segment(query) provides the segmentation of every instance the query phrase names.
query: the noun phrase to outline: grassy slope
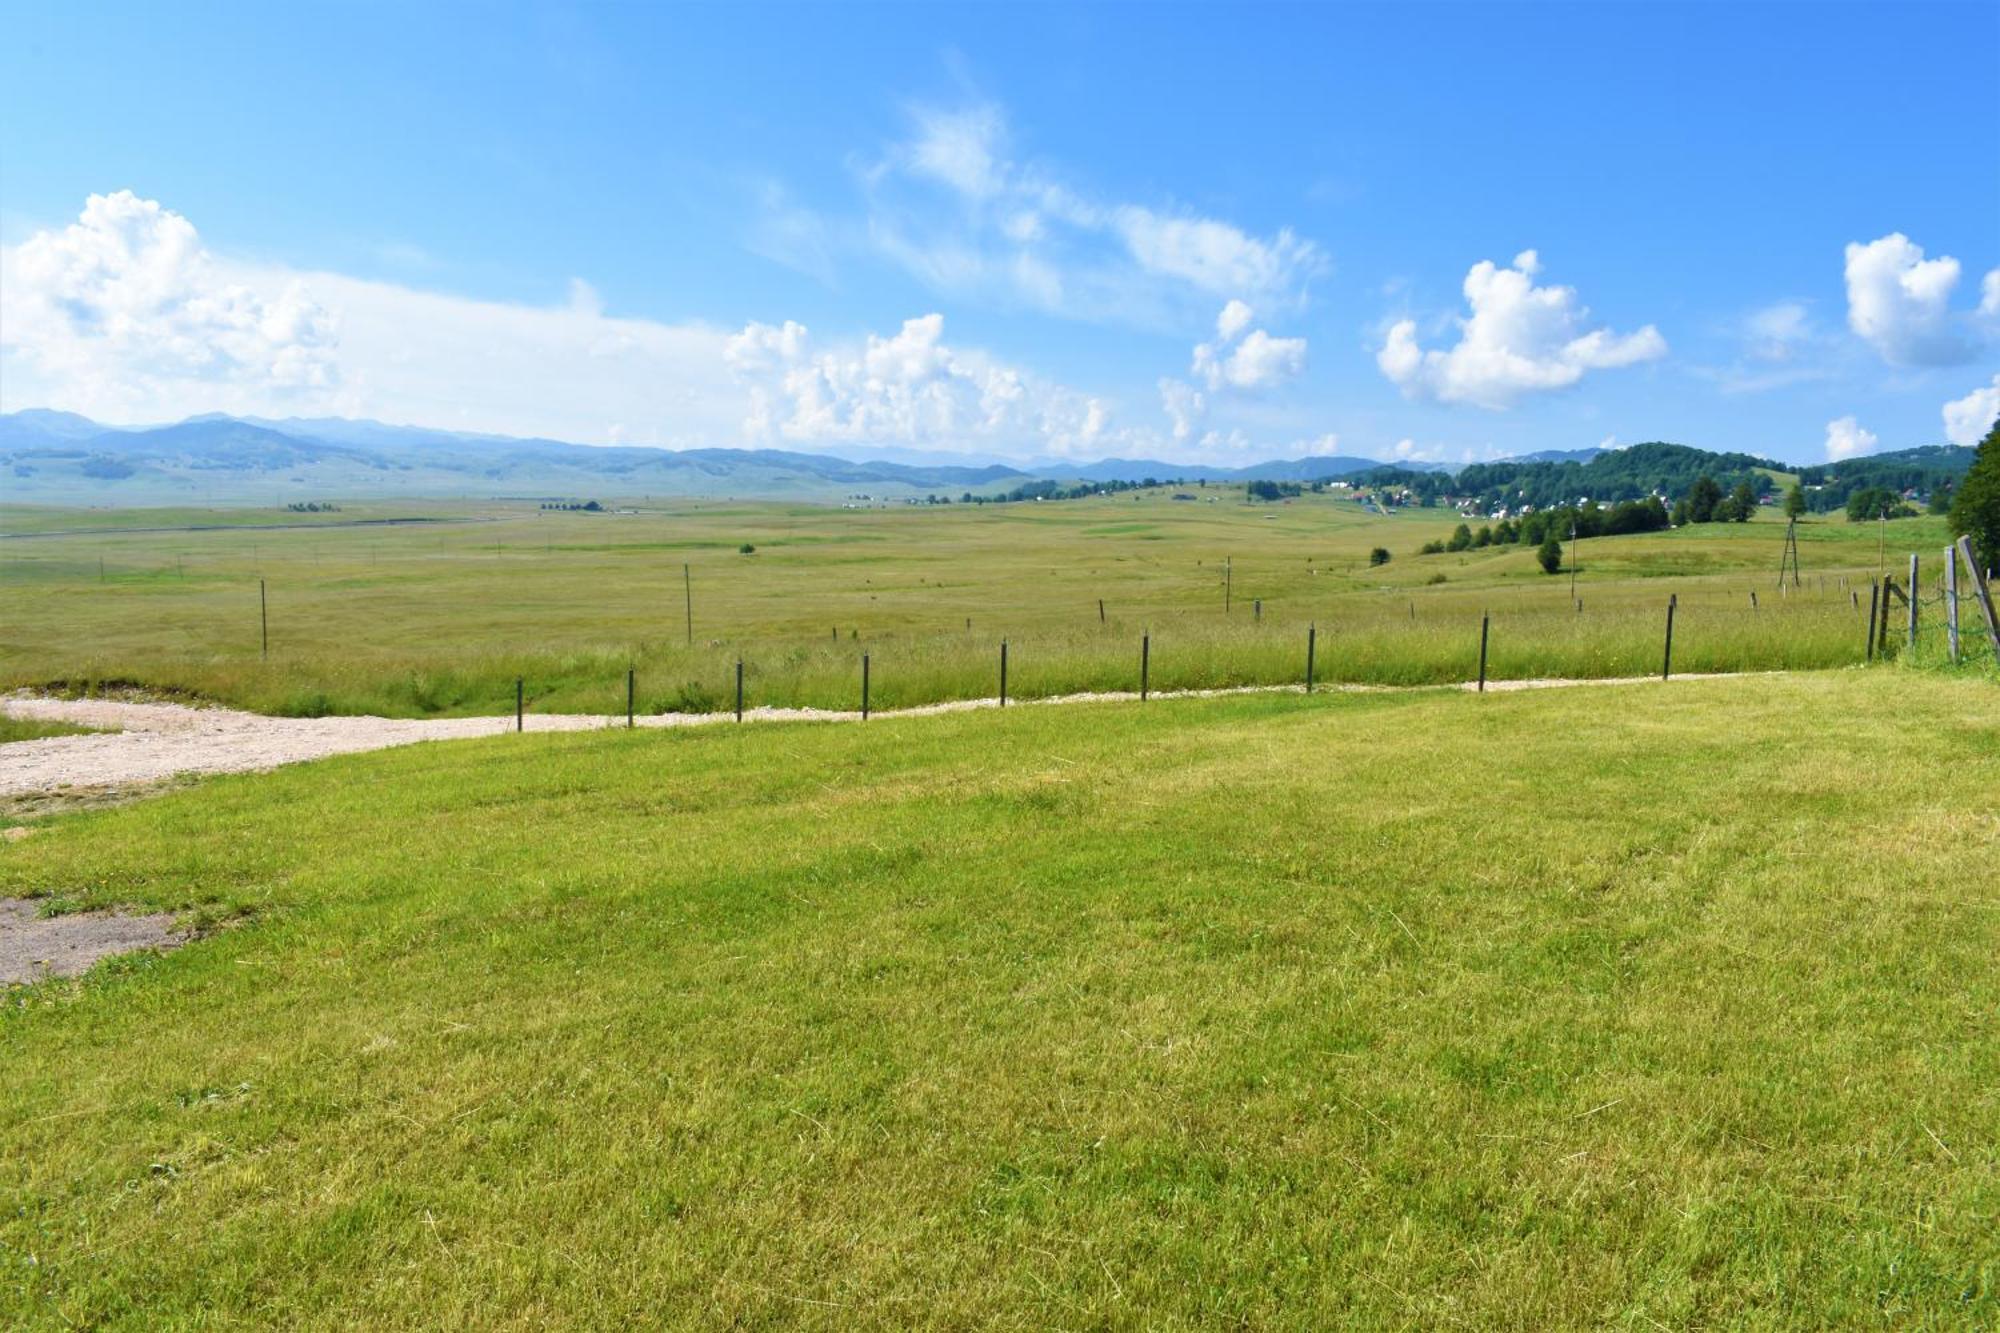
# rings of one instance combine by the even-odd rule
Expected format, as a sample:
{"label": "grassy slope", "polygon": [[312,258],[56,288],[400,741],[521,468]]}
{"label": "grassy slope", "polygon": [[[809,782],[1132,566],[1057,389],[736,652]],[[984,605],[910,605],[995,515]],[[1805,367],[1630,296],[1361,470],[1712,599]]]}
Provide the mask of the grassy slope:
{"label": "grassy slope", "polygon": [[[855,512],[802,506],[686,502],[634,515],[582,515],[495,504],[435,511],[495,521],[422,527],[104,534],[0,541],[0,685],[128,681],[283,713],[457,714],[507,711],[522,676],[531,708],[622,712],[626,667],[637,667],[642,710],[724,707],[738,654],[745,658],[751,704],[854,706],[860,653],[869,652],[880,706],[991,694],[999,639],[1010,639],[1015,694],[1134,686],[1140,633],[1153,632],[1155,682],[1160,688],[1295,681],[1302,671],[1306,625],[1318,623],[1321,678],[1400,683],[1464,680],[1475,673],[1479,616],[1492,613],[1495,676],[1640,674],[1657,669],[1665,600],[1679,596],[1676,660],[1684,670],[1828,666],[1858,660],[1880,534],[1871,526],[1817,521],[1802,529],[1806,595],[1776,597],[1781,521],[1583,542],[1579,615],[1566,578],[1547,578],[1519,546],[1419,558],[1414,551],[1458,522],[1431,510],[1373,518],[1351,502],[1312,496],[1290,505],[1247,506],[1238,491],[1195,490],[1219,503],[1176,504],[1161,494],[1051,504]],[[1885,564],[1900,572],[1910,549],[1933,554],[1945,544],[1939,519],[1891,524]],[[259,660],[258,578],[269,583],[272,657]],[[692,566],[696,642],[684,643],[682,564]],[[93,519],[16,510],[4,516],[22,528]],[[1233,569],[1234,614],[1223,615],[1223,560]],[[1376,544],[1397,554],[1380,570],[1365,563]],[[410,511],[356,506],[339,520]]]}
{"label": "grassy slope", "polygon": [[0,716],[0,743],[4,743],[70,735],[88,734],[99,729],[52,721],[42,721]]}
{"label": "grassy slope", "polygon": [[1884,672],[1509,695],[1263,697],[811,726],[504,738],[334,760],[67,819],[0,852],[0,889],[256,915],[191,947],[14,996],[0,1019],[0,1322],[149,1327],[214,1323],[559,1327],[621,1325],[1303,1327],[1991,1326],[2000,1316],[1993,1220],[2000,1209],[2000,912],[1990,871],[2000,853],[2000,712],[1990,683]]}

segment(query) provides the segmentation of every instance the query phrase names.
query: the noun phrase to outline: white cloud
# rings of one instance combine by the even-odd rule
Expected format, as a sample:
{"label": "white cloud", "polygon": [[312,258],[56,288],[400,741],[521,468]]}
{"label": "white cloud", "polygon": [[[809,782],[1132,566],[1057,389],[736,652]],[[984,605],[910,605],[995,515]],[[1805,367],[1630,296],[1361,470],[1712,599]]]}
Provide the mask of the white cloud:
{"label": "white cloud", "polygon": [[1284,227],[1261,237],[1238,225],[1181,208],[1093,198],[1040,165],[1021,160],[1011,149],[1004,114],[985,104],[954,110],[919,109],[913,113],[914,135],[861,174],[869,211],[865,233],[871,245],[935,289],[1092,321],[1167,328],[1184,323],[1196,302],[1243,295],[1274,307],[1294,308],[1303,303],[1308,282],[1328,268],[1322,250]]}
{"label": "white cloud", "polygon": [[1206,399],[1200,390],[1179,379],[1163,378],[1158,381],[1163,410],[1170,419],[1172,438],[1177,441],[1184,441],[1189,438],[1205,416]]}
{"label": "white cloud", "polygon": [[2000,268],[1996,268],[1985,275],[1982,281],[1982,297],[1979,310],[1982,315],[2000,318]]}
{"label": "white cloud", "polygon": [[1743,333],[1749,354],[1759,360],[1773,362],[1790,362],[1799,347],[1813,336],[1807,308],[1801,301],[1783,301],[1751,312],[1744,320]]}
{"label": "white cloud", "polygon": [[1962,272],[1958,260],[1948,256],[1925,260],[1923,249],[1901,233],[1893,233],[1868,243],[1849,243],[1844,250],[1849,327],[1872,346],[1891,364],[1902,366],[1946,365],[1962,362],[1972,355],[1973,347],[1956,326],[1948,302]]}
{"label": "white cloud", "polygon": [[1192,358],[1192,372],[1212,391],[1227,389],[1254,391],[1276,387],[1296,377],[1304,368],[1307,346],[1304,338],[1274,338],[1261,328],[1244,332],[1255,317],[1251,306],[1239,299],[1231,299],[1217,316],[1217,339],[1196,345]]}
{"label": "white cloud", "polygon": [[1946,437],[1953,444],[1969,447],[1978,446],[2000,416],[2000,373],[1995,373],[1990,385],[1976,388],[1963,398],[1946,403],[1941,409]]}
{"label": "white cloud", "polygon": [[1879,441],[1875,434],[1861,427],[1855,417],[1850,415],[1828,422],[1826,429],[1825,450],[1828,461],[1835,462],[1873,452]]}
{"label": "white cloud", "polygon": [[606,442],[616,426],[634,442],[695,445],[733,440],[743,413],[744,394],[728,381],[721,331],[608,316],[588,284],[574,283],[562,303],[545,307],[476,300],[342,275],[236,262],[205,250],[192,223],[154,202],[122,193],[91,198],[77,224],[34,234],[18,246],[0,248],[0,409],[54,405],[114,423],[158,421],[211,411],[273,416],[340,414],[457,429]]}
{"label": "white cloud", "polygon": [[1560,286],[1537,287],[1532,280],[1542,267],[1535,250],[1517,255],[1512,266],[1504,269],[1487,260],[1472,266],[1462,287],[1472,313],[1456,321],[1462,337],[1450,350],[1424,349],[1418,344],[1416,321],[1402,318],[1391,325],[1376,359],[1381,372],[1410,396],[1469,403],[1495,410],[1504,409],[1525,393],[1565,388],[1578,382],[1587,371],[1624,367],[1665,356],[1666,342],[1651,324],[1625,336],[1602,328],[1583,330],[1590,312],[1578,303],[1574,289]]}
{"label": "white cloud", "polygon": [[805,444],[899,444],[955,450],[1025,446],[1063,456],[1089,452],[1105,438],[1110,414],[1103,400],[1040,380],[977,351],[957,349],[943,342],[943,317],[935,313],[907,320],[894,336],[868,336],[862,345],[816,349],[806,328],[790,321],[780,327],[753,322],[727,343],[723,359],[751,397],[744,430],[753,438]]}
{"label": "white cloud", "polygon": [[329,388],[337,380],[335,320],[295,278],[253,284],[232,279],[204,248],[188,220],[128,191],[90,196],[76,224],[37,233],[5,255],[0,348],[20,359],[20,374],[73,386],[77,394],[92,401],[143,401],[168,384],[203,383],[219,394],[296,395]]}

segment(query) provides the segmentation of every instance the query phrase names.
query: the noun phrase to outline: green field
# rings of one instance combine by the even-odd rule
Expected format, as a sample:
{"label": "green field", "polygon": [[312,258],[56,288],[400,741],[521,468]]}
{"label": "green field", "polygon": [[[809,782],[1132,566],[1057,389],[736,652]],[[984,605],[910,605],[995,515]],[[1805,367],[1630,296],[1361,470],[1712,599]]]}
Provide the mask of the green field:
{"label": "green field", "polygon": [[[863,652],[870,656],[872,704],[884,708],[995,693],[999,640],[1010,641],[1010,691],[1020,698],[1137,686],[1141,635],[1151,634],[1151,685],[1161,689],[1297,682],[1304,674],[1307,627],[1316,624],[1319,679],[1411,685],[1466,680],[1477,672],[1480,616],[1491,615],[1490,672],[1496,677],[1644,675],[1661,668],[1666,601],[1678,598],[1674,662],[1684,672],[1840,666],[1863,660],[1870,581],[1921,553],[1928,598],[1946,540],[1942,519],[1909,519],[1878,528],[1825,518],[1801,526],[1805,589],[1783,597],[1775,584],[1784,527],[1776,518],[1582,542],[1573,602],[1569,574],[1549,578],[1521,546],[1419,557],[1422,544],[1448,534],[1458,516],[1414,509],[1383,518],[1326,495],[1279,505],[1248,505],[1234,486],[1057,503],[864,510],[702,501],[609,514],[539,511],[531,502],[408,506],[354,504],[331,516],[248,510],[101,511],[0,509],[0,686],[86,689],[127,684],[290,715],[367,712],[407,716],[507,712],[520,678],[531,709],[621,713],[632,668],[642,711],[702,711],[730,706],[740,656],[750,705],[855,707]],[[1918,655],[1942,656],[1934,604]],[[269,660],[261,651],[259,578],[269,601]],[[1387,566],[1367,564],[1376,545],[1393,553]]]}
{"label": "green field", "polygon": [[0,716],[0,743],[39,739],[58,736],[86,734],[98,729],[57,722],[15,718],[10,716]]}
{"label": "green field", "polygon": [[221,780],[112,810],[63,816],[0,852],[0,892],[186,911],[211,932],[185,949],[10,993],[0,1014],[0,1323],[18,1327],[796,1327],[1415,1328],[1991,1327],[2000,1320],[2000,879],[2000,712],[1990,680],[1881,670],[1528,692],[1290,695],[1010,710],[869,723],[538,735],[415,747]]}

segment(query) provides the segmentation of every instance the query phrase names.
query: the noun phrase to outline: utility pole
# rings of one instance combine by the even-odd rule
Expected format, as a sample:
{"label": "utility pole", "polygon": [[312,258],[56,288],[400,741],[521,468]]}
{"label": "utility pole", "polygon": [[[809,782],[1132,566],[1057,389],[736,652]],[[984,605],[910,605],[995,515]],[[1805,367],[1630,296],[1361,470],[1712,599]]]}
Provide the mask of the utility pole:
{"label": "utility pole", "polygon": [[1575,598],[1575,588],[1577,568],[1577,553],[1578,531],[1577,525],[1573,519],[1571,535],[1571,565],[1570,592],[1574,604]]}

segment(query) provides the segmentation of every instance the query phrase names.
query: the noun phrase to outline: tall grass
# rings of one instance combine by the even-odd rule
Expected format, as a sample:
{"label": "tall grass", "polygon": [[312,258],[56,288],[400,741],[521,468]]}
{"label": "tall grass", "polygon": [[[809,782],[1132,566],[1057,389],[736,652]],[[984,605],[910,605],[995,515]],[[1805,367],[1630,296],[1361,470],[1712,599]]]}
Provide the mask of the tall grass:
{"label": "tall grass", "polygon": [[[464,715],[510,710],[517,678],[536,710],[622,713],[627,669],[636,671],[641,711],[707,711],[733,707],[735,661],[744,661],[746,705],[857,707],[861,654],[871,657],[872,704],[886,708],[994,695],[999,639],[1011,642],[1011,692],[1020,698],[1138,688],[1140,635],[1152,635],[1151,685],[1158,690],[1300,683],[1308,625],[1318,625],[1316,678],[1329,682],[1419,686],[1469,680],[1477,673],[1480,616],[1491,616],[1490,678],[1639,676],[1661,670],[1667,598],[1678,598],[1673,669],[1688,672],[1834,667],[1864,661],[1869,583],[1880,537],[1873,529],[1826,523],[1807,530],[1807,587],[1782,597],[1774,585],[1779,524],[1722,525],[1584,543],[1581,580],[1539,574],[1528,551],[1498,547],[1433,558],[1406,554],[1457,522],[1455,515],[1366,516],[1326,499],[1286,507],[1178,504],[1146,497],[1002,509],[861,513],[781,506],[696,506],[622,517],[477,510],[475,522],[417,527],[102,533],[7,542],[0,577],[10,614],[0,648],[0,685],[92,691],[128,685],[286,714]],[[1896,525],[1900,545],[1942,546],[1942,529],[1931,519]],[[270,656],[262,656],[258,579],[270,589]],[[1388,567],[1369,568],[1366,551],[1384,543],[1400,552]],[[694,624],[687,626],[682,565],[692,568]],[[1233,571],[1225,610],[1223,556]]]}

